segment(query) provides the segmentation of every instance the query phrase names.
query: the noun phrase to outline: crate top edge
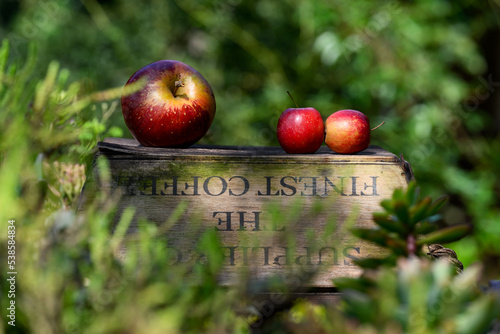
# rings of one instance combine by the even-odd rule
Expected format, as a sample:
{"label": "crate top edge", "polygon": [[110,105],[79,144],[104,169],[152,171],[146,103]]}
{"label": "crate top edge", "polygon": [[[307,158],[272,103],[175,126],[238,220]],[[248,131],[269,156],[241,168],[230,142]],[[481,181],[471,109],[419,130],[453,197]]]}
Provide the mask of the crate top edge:
{"label": "crate top edge", "polygon": [[248,158],[260,160],[260,158],[264,158],[270,161],[275,160],[282,162],[307,162],[311,163],[320,162],[361,163],[395,163],[400,164],[401,160],[394,154],[378,146],[372,145],[362,152],[355,154],[338,154],[332,151],[328,147],[322,146],[315,154],[287,154],[281,147],[271,146],[230,146],[208,145],[194,145],[188,148],[167,148],[147,147],[140,145],[135,139],[113,138],[105,138],[103,141],[98,143],[97,146],[99,153],[109,158],[127,158],[150,159],[173,159],[184,158],[196,160],[203,160],[204,157],[211,157],[217,159],[235,159]]}

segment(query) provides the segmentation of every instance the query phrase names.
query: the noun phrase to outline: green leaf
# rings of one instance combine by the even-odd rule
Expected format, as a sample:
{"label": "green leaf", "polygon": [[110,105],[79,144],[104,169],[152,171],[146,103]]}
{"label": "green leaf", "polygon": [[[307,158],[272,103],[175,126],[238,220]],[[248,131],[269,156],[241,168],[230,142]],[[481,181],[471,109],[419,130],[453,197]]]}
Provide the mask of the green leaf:
{"label": "green leaf", "polygon": [[435,243],[440,244],[444,243],[453,242],[461,239],[470,233],[472,226],[463,224],[464,225],[457,225],[449,227],[433,232],[422,238],[417,240],[417,246],[421,246],[425,244],[433,244]]}
{"label": "green leaf", "polygon": [[0,82],[1,84],[3,74],[4,74],[6,66],[9,53],[9,44],[8,39],[3,39],[2,43],[2,47],[0,49]]}
{"label": "green leaf", "polygon": [[410,208],[410,213],[409,211],[411,223],[413,226],[419,222],[425,219],[428,215],[429,210],[432,200],[430,197],[425,197],[415,205]]}
{"label": "green leaf", "polygon": [[40,153],[37,156],[37,157],[34,164],[34,170],[38,181],[44,180],[43,165],[44,154]]}
{"label": "green leaf", "polygon": [[407,197],[406,201],[408,205],[413,205],[416,203],[417,203],[419,196],[419,189],[416,185],[416,182],[410,182],[406,191],[406,197]]}
{"label": "green leaf", "polygon": [[406,196],[402,188],[398,188],[394,190],[392,199],[393,199],[394,203],[395,202],[399,201],[406,202],[407,197]]}
{"label": "green leaf", "polygon": [[407,225],[411,225],[409,217],[409,213],[407,204],[405,202],[401,201],[396,201],[394,204],[394,212],[401,223]]}
{"label": "green leaf", "polygon": [[380,204],[385,210],[389,212],[393,212],[393,201],[388,199],[384,199],[386,200],[382,200]]}
{"label": "green leaf", "polygon": [[380,229],[370,229],[356,228],[352,228],[351,231],[353,235],[359,238],[370,241],[382,246],[387,246],[387,243],[390,238],[389,234],[385,231]]}
{"label": "green leaf", "polygon": [[382,228],[388,231],[397,233],[401,235],[404,235],[407,231],[407,230],[406,226],[399,221],[397,220],[392,219],[387,213],[381,212],[376,212],[374,213],[373,214],[373,218],[374,222]]}
{"label": "green leaf", "polygon": [[127,207],[123,212],[120,218],[118,223],[115,228],[112,236],[109,243],[111,248],[116,251],[117,251],[123,239],[126,234],[129,227],[134,217],[135,213],[135,207]]}
{"label": "green leaf", "polygon": [[333,280],[333,282],[338,289],[343,290],[348,290],[346,289],[366,292],[369,288],[374,286],[375,285],[374,281],[366,277],[353,278],[345,277],[341,277]]}
{"label": "green leaf", "polygon": [[401,239],[392,236],[387,232],[383,230],[379,229],[367,229],[355,228],[351,230],[353,235],[360,238],[374,243],[380,246],[391,249],[395,254],[402,255],[406,255],[406,243]]}
{"label": "green leaf", "polygon": [[444,205],[447,202],[448,198],[447,196],[441,196],[435,202],[434,201],[430,207],[428,213],[427,211],[427,216],[432,216],[438,213],[438,212]]}
{"label": "green leaf", "polygon": [[435,214],[435,215],[427,217],[421,222],[426,222],[428,223],[437,225],[436,223],[440,221],[442,221],[442,216],[439,214]]}
{"label": "green leaf", "polygon": [[59,64],[54,61],[49,64],[45,80],[38,86],[36,91],[33,103],[33,110],[36,112],[42,112],[53,89],[53,87],[56,81],[59,70]]}
{"label": "green leaf", "polygon": [[437,230],[438,228],[439,227],[435,224],[425,221],[418,225],[415,230],[415,234],[419,235],[423,235],[428,234]]}
{"label": "green leaf", "polygon": [[492,330],[492,325],[496,318],[497,318],[500,311],[500,304],[498,299],[487,295],[473,301],[466,310],[466,311],[455,317],[454,321],[458,330],[457,333],[464,334],[487,333],[497,332]]}
{"label": "green leaf", "polygon": [[396,262],[394,256],[389,256],[389,257],[378,259],[380,258],[362,258],[354,260],[353,261],[355,264],[362,268],[367,269],[376,269],[382,266],[394,266]]}
{"label": "green leaf", "polygon": [[356,319],[362,323],[370,324],[371,323],[376,323],[377,321],[378,310],[376,301],[370,296],[369,291],[359,291],[351,289],[343,291],[343,310],[347,316]]}

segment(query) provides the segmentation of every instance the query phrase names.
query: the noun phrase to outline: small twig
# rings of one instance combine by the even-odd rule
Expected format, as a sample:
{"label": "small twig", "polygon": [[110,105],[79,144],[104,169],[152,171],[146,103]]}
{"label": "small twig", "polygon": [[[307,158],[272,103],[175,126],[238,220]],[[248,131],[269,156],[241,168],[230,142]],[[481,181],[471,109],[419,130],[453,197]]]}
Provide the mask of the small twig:
{"label": "small twig", "polygon": [[289,91],[287,91],[287,93],[290,97],[296,106],[298,108],[299,108],[297,104],[293,98]]}
{"label": "small twig", "polygon": [[381,121],[383,122],[381,123],[377,126],[371,129],[371,131],[373,131],[377,129],[383,125],[384,123],[385,125],[385,121]]}

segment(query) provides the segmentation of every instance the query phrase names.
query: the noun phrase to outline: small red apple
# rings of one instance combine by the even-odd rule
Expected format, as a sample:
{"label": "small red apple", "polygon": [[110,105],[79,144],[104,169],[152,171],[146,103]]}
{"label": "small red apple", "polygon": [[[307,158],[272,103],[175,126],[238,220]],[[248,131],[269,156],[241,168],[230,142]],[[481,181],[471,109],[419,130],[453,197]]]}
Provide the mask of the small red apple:
{"label": "small red apple", "polygon": [[310,107],[304,108],[299,108],[297,105],[297,108],[290,108],[285,110],[281,115],[278,121],[277,128],[277,137],[279,143],[285,152],[290,153],[315,153],[323,143],[324,139],[324,123],[321,114],[315,109]]}
{"label": "small red apple", "polygon": [[125,86],[129,85],[141,79],[145,81],[145,85],[139,90],[129,95],[123,95],[121,100],[122,110],[125,122],[132,135],[136,138],[139,143],[145,146],[168,147],[187,147],[195,143],[206,134],[215,116],[216,106],[214,94],[208,82],[201,74],[191,67],[179,61],[171,60],[162,60],[150,64],[142,68],[132,75]]}
{"label": "small red apple", "polygon": [[366,115],[359,111],[353,110],[340,110],[330,115],[326,120],[325,125],[326,131],[325,142],[328,147],[337,153],[348,154],[356,153],[366,149],[370,143],[370,136],[371,132],[369,119]]}

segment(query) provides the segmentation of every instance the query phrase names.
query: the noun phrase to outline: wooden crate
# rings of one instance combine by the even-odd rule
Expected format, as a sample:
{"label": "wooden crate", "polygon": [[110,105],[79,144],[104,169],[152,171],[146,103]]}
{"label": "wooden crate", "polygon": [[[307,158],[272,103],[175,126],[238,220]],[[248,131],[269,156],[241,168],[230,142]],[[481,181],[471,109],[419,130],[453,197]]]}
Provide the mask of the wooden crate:
{"label": "wooden crate", "polygon": [[[196,146],[185,149],[151,148],[141,146],[134,140],[109,138],[98,144],[98,156],[105,156],[109,162],[111,177],[110,190],[122,191],[117,218],[126,207],[133,206],[136,210],[136,216],[129,230],[129,236],[134,234],[140,226],[142,217],[156,224],[163,224],[180,204],[187,208],[164,236],[175,255],[175,261],[204,261],[204,255],[195,251],[198,236],[206,229],[215,230],[221,241],[226,257],[225,268],[221,276],[221,284],[230,284],[237,281],[239,273],[249,271],[254,278],[284,275],[295,284],[321,288],[332,287],[331,278],[345,276],[354,277],[361,273],[351,260],[380,253],[380,249],[354,238],[347,231],[348,225],[372,226],[371,213],[381,210],[380,201],[391,196],[394,189],[406,186],[411,177],[411,168],[408,163],[376,145],[356,155],[337,155],[324,146],[315,154],[301,155],[286,154],[280,147],[252,147]],[[311,281],[296,268],[310,268],[318,271]],[[84,192],[83,208],[91,195]],[[100,172],[95,168],[94,176]]]}

